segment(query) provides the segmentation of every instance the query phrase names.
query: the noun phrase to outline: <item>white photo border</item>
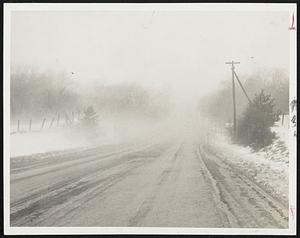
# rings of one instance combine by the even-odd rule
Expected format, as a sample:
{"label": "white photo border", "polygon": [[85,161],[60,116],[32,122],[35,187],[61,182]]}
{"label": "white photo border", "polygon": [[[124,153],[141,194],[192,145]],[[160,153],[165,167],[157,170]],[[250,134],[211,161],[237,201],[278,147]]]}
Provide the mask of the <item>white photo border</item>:
{"label": "white photo border", "polygon": [[[285,4],[277,3],[173,3],[145,3],[141,4],[137,3],[70,3],[4,3],[4,34],[3,41],[4,45],[3,58],[4,66],[3,77],[4,85],[3,89],[4,115],[3,125],[4,129],[3,171],[4,187],[4,235],[25,235],[30,234],[34,235],[41,234],[48,235],[79,234],[203,234],[219,234],[223,235],[227,234],[234,235],[242,234],[247,235],[296,235],[297,202],[296,204],[297,165],[296,160],[297,156],[297,139],[294,135],[294,129],[290,126],[289,171],[289,229],[267,229],[245,228],[203,228],[137,227],[11,227],[10,224],[10,160],[10,60],[10,36],[11,12],[16,11],[115,11],[151,11],[155,10],[166,11],[266,11],[288,11],[290,15],[295,14],[295,21],[297,21],[297,5],[292,3]],[[297,98],[297,30],[289,31],[287,25],[287,34],[290,34],[290,56],[289,93],[290,101]],[[290,106],[290,115],[296,112],[292,112]]]}

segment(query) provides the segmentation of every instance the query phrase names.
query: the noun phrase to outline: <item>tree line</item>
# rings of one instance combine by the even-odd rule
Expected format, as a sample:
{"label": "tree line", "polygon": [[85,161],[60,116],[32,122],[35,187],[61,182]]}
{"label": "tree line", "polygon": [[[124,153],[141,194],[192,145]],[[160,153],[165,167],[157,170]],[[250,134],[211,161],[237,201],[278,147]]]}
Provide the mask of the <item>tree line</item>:
{"label": "tree line", "polygon": [[[252,100],[250,104],[240,88],[236,85],[237,118],[237,134],[235,139],[240,143],[244,145],[249,145],[255,148],[260,148],[270,144],[275,135],[271,132],[271,128],[279,118],[279,114],[288,114],[289,110],[289,79],[287,73],[279,69],[266,71],[259,71],[251,75],[240,76],[242,83],[248,94]],[[231,80],[227,80],[222,82],[218,90],[202,98],[199,103],[198,108],[201,112],[210,118],[222,124],[228,122],[232,122],[232,87]]]}
{"label": "tree line", "polygon": [[55,114],[58,112],[84,110],[92,105],[98,112],[108,115],[123,114],[131,114],[152,117],[157,117],[168,111],[168,99],[163,95],[145,88],[139,84],[133,83],[122,83],[111,85],[102,85],[101,81],[91,82],[87,82],[85,86],[85,90],[82,90],[80,85],[72,79],[72,76],[62,72],[43,72],[27,68],[18,68],[12,70],[10,82],[10,103],[11,119],[20,118],[32,118],[47,115]]}

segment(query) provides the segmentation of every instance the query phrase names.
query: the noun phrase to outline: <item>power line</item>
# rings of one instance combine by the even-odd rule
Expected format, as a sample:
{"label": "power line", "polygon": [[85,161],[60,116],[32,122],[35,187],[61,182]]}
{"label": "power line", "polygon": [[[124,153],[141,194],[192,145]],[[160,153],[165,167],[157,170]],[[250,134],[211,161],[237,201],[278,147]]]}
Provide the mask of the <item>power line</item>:
{"label": "power line", "polygon": [[242,85],[242,84],[239,79],[235,71],[234,72],[235,76],[238,81],[239,84],[242,89],[250,104],[252,104],[252,102],[248,95],[247,94],[243,86]]}

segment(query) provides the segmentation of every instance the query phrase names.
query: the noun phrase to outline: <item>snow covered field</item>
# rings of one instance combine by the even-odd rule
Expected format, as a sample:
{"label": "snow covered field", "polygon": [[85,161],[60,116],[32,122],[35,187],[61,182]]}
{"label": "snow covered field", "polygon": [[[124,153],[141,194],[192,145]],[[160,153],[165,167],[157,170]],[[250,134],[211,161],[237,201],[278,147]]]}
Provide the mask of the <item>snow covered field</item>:
{"label": "snow covered field", "polygon": [[[127,141],[132,139],[136,139],[142,133],[149,134],[149,126],[136,122],[126,121],[120,122],[105,120],[101,120],[95,130],[90,133],[83,130],[76,129],[75,127],[65,127],[47,129],[47,128],[41,131],[37,130],[27,133],[13,133],[10,137],[10,153],[11,157],[22,156],[40,153],[81,148],[93,147],[105,144],[114,144]],[[155,128],[162,125],[156,125],[153,122],[151,128]]]}

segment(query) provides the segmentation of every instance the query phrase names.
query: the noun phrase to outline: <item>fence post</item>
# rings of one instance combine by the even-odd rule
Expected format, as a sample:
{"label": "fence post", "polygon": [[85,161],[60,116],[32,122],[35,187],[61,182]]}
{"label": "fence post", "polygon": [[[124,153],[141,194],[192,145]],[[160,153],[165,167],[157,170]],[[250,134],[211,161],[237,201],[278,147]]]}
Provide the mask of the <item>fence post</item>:
{"label": "fence post", "polygon": [[60,113],[58,113],[57,120],[57,128],[59,125],[60,117]]}
{"label": "fence post", "polygon": [[67,112],[65,112],[65,121],[67,125],[69,124],[69,120]]}
{"label": "fence post", "polygon": [[284,124],[284,114],[282,114],[282,127]]}
{"label": "fence post", "polygon": [[30,119],[29,124],[29,132],[31,132],[32,119]]}
{"label": "fence post", "polygon": [[20,120],[18,120],[17,128],[17,132],[20,132]]}
{"label": "fence post", "polygon": [[51,128],[53,123],[55,119],[55,117],[53,117],[50,123],[49,128],[50,129]]}
{"label": "fence post", "polygon": [[41,130],[43,129],[46,119],[47,118],[44,118],[42,123]]}

